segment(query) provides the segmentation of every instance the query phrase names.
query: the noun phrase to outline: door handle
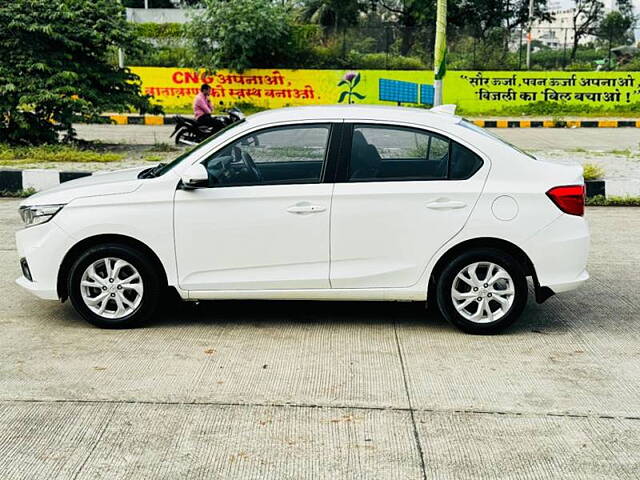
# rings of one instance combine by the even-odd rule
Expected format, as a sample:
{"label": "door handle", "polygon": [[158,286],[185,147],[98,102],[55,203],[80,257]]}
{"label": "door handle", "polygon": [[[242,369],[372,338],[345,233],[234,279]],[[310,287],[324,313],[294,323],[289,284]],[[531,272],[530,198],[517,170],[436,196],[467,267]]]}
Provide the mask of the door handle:
{"label": "door handle", "polygon": [[325,211],[327,209],[324,207],[319,205],[307,204],[297,204],[288,208],[287,210],[289,213],[300,214],[304,214],[317,213]]}
{"label": "door handle", "polygon": [[437,200],[429,203],[428,202],[427,207],[431,209],[437,210],[458,209],[466,207],[466,203],[458,201]]}

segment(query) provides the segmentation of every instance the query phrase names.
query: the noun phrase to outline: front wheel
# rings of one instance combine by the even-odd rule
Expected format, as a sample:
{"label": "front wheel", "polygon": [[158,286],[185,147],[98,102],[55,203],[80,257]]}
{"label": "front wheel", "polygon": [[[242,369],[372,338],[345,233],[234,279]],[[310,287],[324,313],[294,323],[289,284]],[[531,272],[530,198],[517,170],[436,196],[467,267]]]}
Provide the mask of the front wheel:
{"label": "front wheel", "polygon": [[496,249],[484,248],[466,252],[451,262],[438,278],[437,286],[438,304],[443,315],[454,325],[467,333],[480,334],[494,334],[511,325],[521,314],[526,304],[528,292],[526,277],[523,267],[512,255]]}
{"label": "front wheel", "polygon": [[145,254],[130,246],[117,244],[105,244],[91,248],[82,254],[72,265],[68,279],[68,287],[69,297],[75,309],[91,324],[104,328],[125,328],[137,325],[147,320],[155,311],[159,303],[161,287],[157,270]]}

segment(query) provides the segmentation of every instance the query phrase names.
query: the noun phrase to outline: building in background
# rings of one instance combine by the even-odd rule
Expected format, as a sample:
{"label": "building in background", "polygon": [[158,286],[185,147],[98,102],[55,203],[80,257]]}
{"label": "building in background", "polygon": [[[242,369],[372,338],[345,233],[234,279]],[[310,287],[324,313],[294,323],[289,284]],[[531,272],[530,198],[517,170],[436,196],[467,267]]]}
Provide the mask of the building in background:
{"label": "building in background", "polygon": [[139,23],[155,23],[159,24],[170,23],[178,23],[183,24],[188,22],[191,11],[183,8],[151,8],[147,9],[143,8],[126,8],[126,14],[128,22]]}
{"label": "building in background", "polygon": [[[575,2],[571,0],[552,0],[548,2],[548,10],[555,18],[548,22],[534,22],[532,29],[532,40],[538,41],[543,45],[550,48],[557,49],[571,48],[574,40],[574,34],[573,17],[575,13]],[[601,0],[604,5],[604,15],[612,11],[617,10],[617,0]],[[589,44],[595,41],[596,37],[592,35],[585,35],[580,38],[579,43],[581,45]],[[634,10],[636,13],[640,11],[640,0],[634,0]],[[639,30],[635,28],[634,32],[637,41],[639,35]]]}

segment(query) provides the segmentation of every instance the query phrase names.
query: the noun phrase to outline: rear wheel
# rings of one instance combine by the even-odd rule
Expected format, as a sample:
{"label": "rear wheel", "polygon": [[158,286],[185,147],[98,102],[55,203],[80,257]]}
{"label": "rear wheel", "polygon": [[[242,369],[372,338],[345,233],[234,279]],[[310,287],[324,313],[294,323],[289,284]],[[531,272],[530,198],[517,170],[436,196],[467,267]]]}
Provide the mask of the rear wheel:
{"label": "rear wheel", "polygon": [[125,328],[137,325],[147,320],[155,311],[158,305],[162,286],[157,269],[145,254],[130,246],[117,244],[104,244],[90,249],[82,254],[71,267],[68,282],[69,297],[75,309],[91,324],[104,328]]}
{"label": "rear wheel", "polygon": [[443,315],[454,325],[467,333],[482,334],[490,334],[497,333],[513,323],[521,314],[526,304],[528,291],[526,275],[522,266],[514,257],[507,253],[496,249],[474,249],[465,253],[449,263],[438,279],[437,285],[438,305]]}
{"label": "rear wheel", "polygon": [[176,133],[175,140],[176,145],[182,145],[191,146],[196,145],[199,141],[195,134],[194,134],[185,128],[183,128]]}

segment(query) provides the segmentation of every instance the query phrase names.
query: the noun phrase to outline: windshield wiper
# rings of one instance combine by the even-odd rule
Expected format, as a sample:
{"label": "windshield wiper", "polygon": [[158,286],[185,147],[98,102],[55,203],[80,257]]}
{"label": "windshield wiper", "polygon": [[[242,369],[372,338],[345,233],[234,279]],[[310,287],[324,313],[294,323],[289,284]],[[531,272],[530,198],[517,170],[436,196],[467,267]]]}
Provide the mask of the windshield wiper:
{"label": "windshield wiper", "polygon": [[144,170],[139,174],[139,178],[152,178],[156,177],[161,170],[166,166],[166,163],[165,163],[160,162],[162,163],[160,163],[154,167]]}

